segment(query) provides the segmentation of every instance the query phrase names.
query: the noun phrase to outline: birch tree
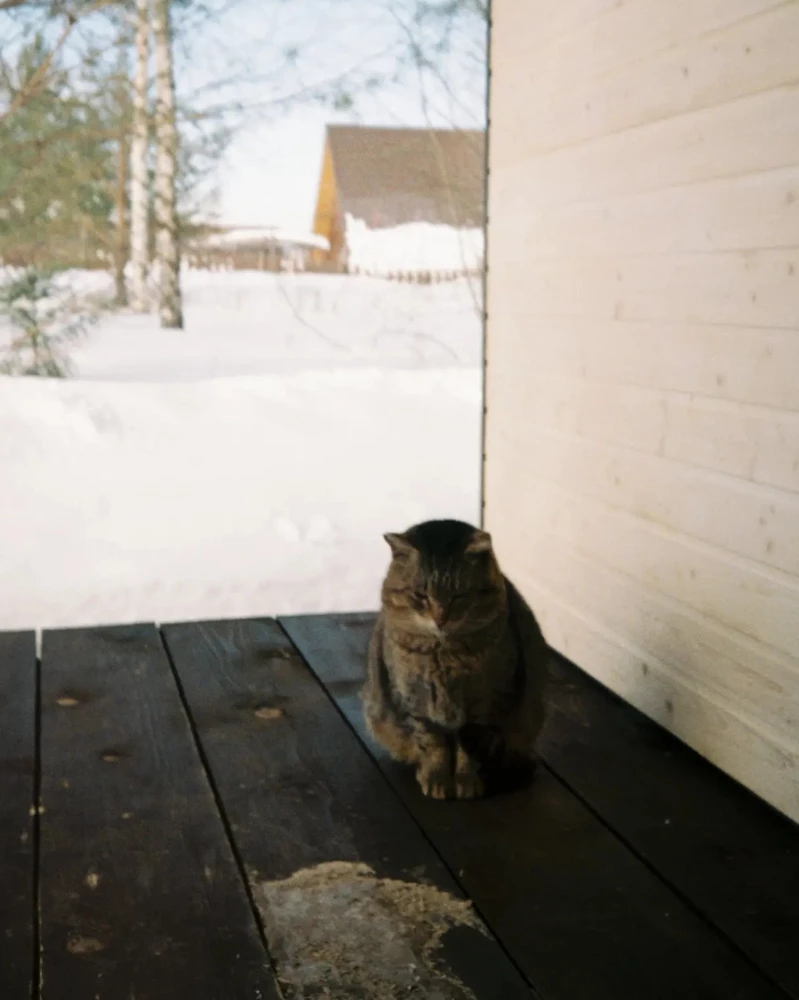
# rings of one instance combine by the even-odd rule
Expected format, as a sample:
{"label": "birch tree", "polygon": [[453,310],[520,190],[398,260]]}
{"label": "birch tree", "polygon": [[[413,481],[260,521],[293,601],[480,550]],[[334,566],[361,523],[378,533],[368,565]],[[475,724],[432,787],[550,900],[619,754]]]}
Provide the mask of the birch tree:
{"label": "birch tree", "polygon": [[149,0],[136,0],[135,45],[135,63],[133,85],[133,121],[131,147],[131,192],[130,251],[131,259],[130,304],[134,311],[141,313],[149,311],[149,298],[147,282],[149,267],[149,235],[148,228],[149,206],[149,171],[148,167],[149,149],[148,84],[150,17]]}
{"label": "birch tree", "polygon": [[176,187],[177,173],[178,136],[176,120],[170,0],[153,0],[153,14],[152,23],[155,64],[155,105],[156,160],[154,185],[156,230],[156,253],[159,275],[159,299],[158,308],[161,326],[165,328],[183,328],[182,301],[180,282],[180,253]]}
{"label": "birch tree", "polygon": [[113,111],[118,121],[117,159],[116,180],[114,196],[115,207],[116,237],[113,250],[115,300],[115,305],[121,308],[128,304],[127,288],[125,278],[125,268],[129,253],[128,203],[128,171],[130,151],[129,132],[130,85],[128,60],[129,54],[129,41],[123,33],[119,40],[116,77],[114,83]]}

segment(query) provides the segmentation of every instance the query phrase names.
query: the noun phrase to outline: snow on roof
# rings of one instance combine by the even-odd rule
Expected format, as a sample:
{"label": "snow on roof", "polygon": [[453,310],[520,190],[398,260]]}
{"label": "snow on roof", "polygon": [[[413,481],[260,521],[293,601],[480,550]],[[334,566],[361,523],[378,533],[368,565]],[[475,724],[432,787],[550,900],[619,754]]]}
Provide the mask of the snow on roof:
{"label": "snow on roof", "polygon": [[415,273],[453,272],[460,273],[475,272],[483,267],[484,235],[482,227],[462,228],[425,222],[415,222],[389,228],[371,229],[362,220],[346,215],[346,234],[349,268],[376,275],[384,275],[398,272]]}
{"label": "snow on roof", "polygon": [[215,233],[202,239],[201,243],[208,247],[236,249],[256,248],[277,244],[316,248],[324,250],[330,249],[328,240],[321,235],[304,231],[286,229],[275,227],[242,226],[228,229],[223,232]]}

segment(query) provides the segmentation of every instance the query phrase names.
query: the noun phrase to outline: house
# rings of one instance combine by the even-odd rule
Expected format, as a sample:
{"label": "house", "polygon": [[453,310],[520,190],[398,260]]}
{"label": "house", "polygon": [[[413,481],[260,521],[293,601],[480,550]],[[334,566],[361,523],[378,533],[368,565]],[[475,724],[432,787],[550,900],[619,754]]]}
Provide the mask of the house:
{"label": "house", "polygon": [[508,572],[540,614],[546,636],[555,648],[795,821],[799,818],[799,89],[795,83],[799,4],[733,5],[702,0],[634,0],[625,4],[497,0],[492,5],[491,135],[489,172],[484,519]]}
{"label": "house", "polygon": [[247,226],[218,225],[205,227],[204,231],[193,240],[187,249],[186,258],[190,266],[205,267],[219,266],[232,269],[279,270],[305,270],[312,262],[315,254],[324,254],[328,248],[327,240],[317,234],[287,230],[272,226]]}
{"label": "house", "polygon": [[[345,269],[353,264],[353,227],[357,227],[361,236],[415,224],[439,227],[439,234],[447,227],[457,233],[481,233],[484,222],[485,157],[485,137],[483,131],[459,131],[447,129],[401,128],[328,125],[313,230],[329,242],[329,259]],[[453,269],[459,269],[460,259],[451,253]]]}

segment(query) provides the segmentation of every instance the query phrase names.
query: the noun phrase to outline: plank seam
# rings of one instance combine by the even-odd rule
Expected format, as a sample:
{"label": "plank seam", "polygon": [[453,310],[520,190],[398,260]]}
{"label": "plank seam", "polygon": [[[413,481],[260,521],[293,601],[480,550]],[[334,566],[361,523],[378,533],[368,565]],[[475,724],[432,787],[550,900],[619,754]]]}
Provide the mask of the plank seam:
{"label": "plank seam", "polygon": [[563,207],[587,209],[601,209],[609,206],[652,196],[657,194],[668,193],[691,187],[708,187],[741,181],[745,182],[761,178],[769,178],[773,175],[795,174],[797,164],[784,164],[760,169],[745,170],[730,174],[720,174],[698,179],[668,183],[664,186],[608,195],[592,195],[585,198],[579,197],[567,202],[543,203],[546,207],[559,209]]}
{"label": "plank seam", "polygon": [[[564,250],[558,251],[526,251],[524,257],[524,266],[527,270],[529,263],[574,261],[589,264],[594,263],[598,260],[654,260],[658,263],[661,258],[672,258],[724,256],[742,259],[750,253],[795,253],[799,248],[796,243],[786,244],[748,244],[738,247],[722,246],[675,250],[622,250],[585,252]],[[509,254],[508,261],[518,261],[518,254]],[[546,208],[541,214],[546,215]]]}
{"label": "plank seam", "polygon": [[162,628],[158,627],[159,640],[166,656],[190,730],[193,742],[209,786],[240,878],[242,882],[250,910],[274,978],[276,990],[280,992],[280,983],[277,967],[272,955],[244,861],[235,838],[217,783],[193,716],[187,696],[168,643]]}
{"label": "plank seam", "polygon": [[[588,632],[613,645],[615,654],[621,651],[640,661],[660,665],[653,668],[657,672],[662,666],[664,673],[692,696],[706,702],[718,711],[724,713],[740,727],[782,752],[792,752],[790,743],[785,743],[786,733],[760,718],[748,718],[740,714],[740,710],[725,692],[705,681],[699,682],[684,668],[680,659],[667,660],[624,636],[600,618],[586,613],[568,603],[559,592],[544,584],[534,581],[532,586],[546,593],[549,599],[561,610],[572,616]],[[656,724],[660,724],[640,708],[615,693],[611,692],[625,704],[629,705]],[[703,759],[709,760],[674,732],[661,727]],[[558,656],[571,663],[562,651],[550,645],[550,649]],[[722,770],[716,762],[710,761],[717,770]],[[762,800],[771,808],[779,812],[771,803]],[[611,691],[601,681],[597,681],[606,690]]]}
{"label": "plank seam", "polygon": [[613,323],[633,325],[646,325],[660,327],[683,327],[688,329],[696,327],[705,327],[709,329],[754,330],[772,331],[785,333],[796,331],[796,323],[779,324],[771,323],[760,324],[748,322],[736,322],[728,320],[699,320],[691,317],[683,318],[648,316],[636,316],[616,318],[610,310],[599,308],[596,313],[575,315],[568,312],[546,311],[530,311],[518,314],[516,310],[506,310],[511,316],[517,316],[529,324],[531,320],[540,321],[552,321],[577,324],[591,325]]}
{"label": "plank seam", "polygon": [[[587,77],[583,82],[596,88],[630,71],[650,64],[654,60],[683,49],[692,42],[712,40],[714,36],[721,35],[742,25],[764,18],[785,7],[792,0],[779,0],[770,6],[701,31],[697,34],[625,60],[614,59],[612,63],[595,75]],[[593,133],[574,142],[586,142],[604,135],[614,135],[618,128],[610,131]],[[585,23],[581,23],[557,37],[556,41],[561,41],[573,33],[574,28],[578,29],[585,27]],[[570,96],[580,92],[579,85],[566,89],[565,93]],[[617,11],[618,7],[606,11],[595,19],[600,20]],[[638,127],[665,119],[660,118],[643,120]],[[706,107],[713,107],[718,105],[699,105],[695,110],[702,110]],[[759,88],[756,94],[765,88]]]}
{"label": "plank seam", "polygon": [[309,661],[295,643],[284,625],[282,618],[276,618],[277,623],[294,651],[306,668],[311,676],[365,752],[370,762],[401,807],[410,818],[463,895],[465,899],[470,901],[475,912],[488,930],[502,952],[530,991],[532,1000],[545,1000],[508,950],[504,942],[494,929],[480,908],[465,889],[456,871],[441,853],[424,827],[408,807],[390,779],[386,776],[367,744],[353,726]]}
{"label": "plank seam", "polygon": [[[607,389],[617,388],[639,390],[648,396],[655,397],[659,395],[674,397],[676,403],[708,402],[723,405],[719,407],[738,411],[757,410],[752,416],[766,420],[773,420],[778,414],[787,414],[790,420],[799,414],[799,405],[788,406],[758,402],[730,395],[723,396],[710,394],[710,387],[703,389],[684,389],[669,385],[657,385],[626,376],[612,377],[599,374],[568,374],[554,368],[545,369],[536,365],[536,376],[542,383],[572,382],[576,384],[571,388],[580,388],[586,383],[593,387]],[[784,488],[708,468],[717,475],[760,486],[781,493]],[[500,377],[518,374],[520,365],[495,366]],[[670,456],[654,455],[659,458],[681,464],[687,464]],[[552,434],[569,432],[542,428],[542,432]]]}
{"label": "plank seam", "polygon": [[[642,533],[679,546],[693,548],[697,554],[708,560],[716,559],[731,565],[741,572],[765,578],[773,587],[790,592],[795,592],[799,586],[799,576],[787,570],[760,561],[753,557],[728,550],[704,538],[639,515],[626,508],[617,506],[597,496],[583,493],[578,489],[541,476],[536,478],[547,485],[553,493],[565,494],[569,499],[594,505],[608,511],[613,519],[624,522],[623,526],[634,531],[640,529]],[[771,641],[753,637],[763,644],[774,648],[789,656],[793,655],[791,650],[775,644]],[[575,550],[586,551],[578,544],[574,544]],[[679,603],[691,603],[688,599]]]}
{"label": "plank seam", "polygon": [[[735,490],[748,495],[747,499],[757,501],[795,503],[799,502],[799,490],[793,490],[759,480],[746,478],[670,455],[663,455],[622,442],[591,436],[567,429],[547,427],[542,426],[530,432],[529,428],[518,433],[503,429],[504,438],[515,445],[525,445],[540,438],[562,441],[593,451],[618,452],[623,456],[644,456],[637,461],[656,464],[667,470],[673,470],[676,477],[682,474],[694,476],[698,485],[709,483],[713,486]],[[560,486],[560,479],[523,469],[524,475]],[[790,571],[781,570],[791,575]],[[609,459],[616,457],[610,454]],[[728,552],[733,550],[719,549]]]}
{"label": "plank seam", "polygon": [[710,103],[683,109],[673,113],[663,115],[637,123],[625,125],[611,130],[598,133],[557,146],[531,149],[525,154],[529,160],[544,159],[577,149],[640,130],[655,129],[665,124],[692,116],[707,114],[732,105],[771,93],[792,90],[799,84],[799,78],[791,78],[780,83],[761,87],[734,97],[716,100]]}
{"label": "plank seam", "polygon": [[[692,545],[706,557],[714,557],[732,562],[743,572],[759,573],[767,577],[772,585],[789,590],[795,588],[799,579],[799,574],[758,555],[751,555],[724,546],[693,530],[637,513],[623,502],[599,495],[598,491],[566,485],[554,476],[530,470],[522,470],[523,477],[537,486],[543,485],[551,492],[560,492],[589,506],[593,505],[613,515],[622,515],[634,519],[636,525],[646,529],[651,525],[669,533],[670,540],[678,544]],[[655,461],[669,464],[701,473],[697,478],[697,486],[704,486],[702,479],[722,488],[728,487],[733,491],[739,482],[745,489],[752,487],[758,489],[763,485],[749,480],[723,481],[713,478],[715,471],[696,466],[687,467],[684,462],[649,455]],[[539,432],[542,438],[560,439],[581,446],[586,444],[597,449],[607,451],[615,448],[640,455],[647,455],[639,450],[595,441],[565,432],[556,432],[546,429]],[[712,615],[697,611],[696,604],[683,602],[678,598],[670,598],[700,616],[712,619],[738,635],[745,635],[751,640],[753,636],[716,619]],[[790,496],[766,496],[763,502],[773,501],[791,503],[799,500],[799,495],[791,492]],[[763,642],[783,656],[791,658],[790,651]],[[603,565],[613,567],[575,546],[584,555]],[[777,494],[776,488],[763,486],[764,490]],[[771,573],[782,574],[782,578],[771,578]],[[517,439],[509,434],[509,439],[516,443]],[[640,579],[636,578],[636,583],[641,583]],[[652,590],[658,589],[647,585]],[[626,574],[624,570],[617,571]]]}
{"label": "plank seam", "polygon": [[797,324],[782,326],[769,323],[739,322],[727,320],[710,321],[693,319],[683,320],[675,320],[630,316],[610,316],[559,314],[548,312],[535,312],[514,308],[506,308],[503,313],[500,308],[500,318],[508,316],[522,322],[528,322],[531,318],[560,321],[571,328],[581,326],[586,330],[593,330],[598,323],[617,327],[632,326],[646,326],[657,329],[685,329],[690,330],[707,328],[738,332],[772,332],[792,336],[795,332]]}
{"label": "plank seam", "polygon": [[40,879],[41,814],[42,760],[42,659],[40,655],[35,657],[34,732],[34,765],[31,830],[33,859],[32,868],[33,893],[32,898],[32,927],[33,949],[31,969],[32,980],[31,993],[33,1000],[40,1000],[43,988],[42,971],[43,973],[42,950]]}

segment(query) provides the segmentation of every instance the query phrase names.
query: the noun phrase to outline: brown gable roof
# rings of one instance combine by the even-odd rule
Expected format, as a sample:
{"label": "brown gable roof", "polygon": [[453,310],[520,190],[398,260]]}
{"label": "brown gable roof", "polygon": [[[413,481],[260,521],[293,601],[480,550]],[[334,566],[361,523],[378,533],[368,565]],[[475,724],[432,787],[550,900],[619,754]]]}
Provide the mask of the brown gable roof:
{"label": "brown gable roof", "polygon": [[389,128],[330,125],[327,130],[341,212],[363,219],[372,229],[417,221],[444,223],[461,227],[482,226],[484,221],[485,137],[483,131],[460,131],[440,129]]}

